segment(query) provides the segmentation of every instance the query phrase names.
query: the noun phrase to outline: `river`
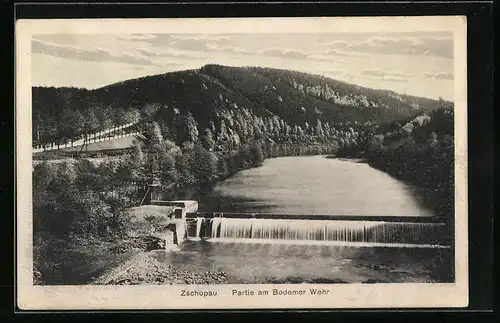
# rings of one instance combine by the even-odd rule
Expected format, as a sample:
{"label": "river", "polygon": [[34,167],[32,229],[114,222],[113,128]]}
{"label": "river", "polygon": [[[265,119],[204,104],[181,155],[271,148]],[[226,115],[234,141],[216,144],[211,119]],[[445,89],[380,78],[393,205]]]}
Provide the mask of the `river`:
{"label": "river", "polygon": [[420,216],[431,216],[433,212],[422,204],[418,189],[395,179],[383,172],[355,160],[345,160],[330,158],[323,156],[306,156],[302,157],[284,157],[267,159],[261,167],[242,170],[234,176],[217,184],[212,190],[203,194],[200,198],[200,211],[217,212],[254,212],[296,214],[350,215]]}
{"label": "river", "polygon": [[[261,167],[244,170],[232,177],[219,183],[209,191],[199,195],[200,211],[215,212],[251,212],[291,214],[326,215],[433,216],[432,211],[421,203],[419,190],[361,162],[315,156],[301,157],[286,157],[267,159]],[[403,248],[395,247],[360,247],[327,245],[312,245],[275,241],[264,242],[212,241],[208,240],[186,243],[181,253],[158,253],[159,259],[189,271],[223,270],[228,273],[231,283],[244,283],[361,282],[446,282],[452,280],[452,249]]]}

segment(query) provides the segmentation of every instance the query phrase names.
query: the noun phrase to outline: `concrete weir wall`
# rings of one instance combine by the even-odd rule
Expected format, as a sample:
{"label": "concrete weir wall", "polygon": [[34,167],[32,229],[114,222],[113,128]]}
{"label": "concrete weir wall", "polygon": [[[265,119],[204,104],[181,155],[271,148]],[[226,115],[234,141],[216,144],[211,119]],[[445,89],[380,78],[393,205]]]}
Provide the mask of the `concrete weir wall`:
{"label": "concrete weir wall", "polygon": [[197,212],[198,208],[198,202],[193,200],[162,201],[158,200],[151,201],[151,205],[172,206],[174,207],[174,211],[171,217],[172,223],[171,221],[170,229],[174,234],[174,239],[173,244],[179,245],[188,237],[187,231],[186,216],[188,213],[192,213]]}

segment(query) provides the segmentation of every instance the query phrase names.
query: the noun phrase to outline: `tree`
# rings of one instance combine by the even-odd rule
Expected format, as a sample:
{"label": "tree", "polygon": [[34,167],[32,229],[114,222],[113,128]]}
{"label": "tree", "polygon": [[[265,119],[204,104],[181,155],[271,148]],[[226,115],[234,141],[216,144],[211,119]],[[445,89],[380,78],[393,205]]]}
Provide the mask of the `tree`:
{"label": "tree", "polygon": [[316,127],[315,131],[316,129],[316,134],[321,137],[324,137],[325,135],[322,125],[321,120],[319,119],[317,119]]}
{"label": "tree", "polygon": [[304,125],[304,132],[305,134],[309,134],[310,128],[310,124],[306,121]]}
{"label": "tree", "polygon": [[263,137],[262,132],[260,128],[256,123],[253,127],[253,131],[254,137],[256,140],[260,140],[264,138]]}
{"label": "tree", "polygon": [[229,131],[231,147],[232,148],[234,149],[239,147],[240,145],[240,138],[237,132],[233,132],[232,129],[229,129]]}
{"label": "tree", "polygon": [[220,148],[224,148],[228,147],[229,143],[230,140],[228,131],[224,119],[221,120],[219,135],[218,133],[217,140],[217,144]]}
{"label": "tree", "polygon": [[173,141],[167,140],[164,141],[164,146],[167,153],[168,153],[175,158],[177,158],[177,156],[182,154],[182,151],[180,147],[176,145]]}
{"label": "tree", "polygon": [[199,133],[198,130],[198,125],[196,121],[192,115],[190,111],[186,117],[185,121],[185,125],[187,129],[187,136],[188,134],[187,140],[193,143],[197,142]]}
{"label": "tree", "polygon": [[144,176],[144,155],[142,151],[141,147],[139,144],[135,144],[133,148],[132,152],[126,159],[126,161],[128,165],[131,170],[131,179],[134,180],[139,180],[143,178]]}
{"label": "tree", "polygon": [[435,132],[431,132],[429,136],[428,142],[429,146],[434,147],[436,146],[438,142],[437,140],[437,136]]}
{"label": "tree", "polygon": [[64,111],[62,119],[63,119],[62,124],[63,138],[73,141],[77,136],[81,134],[82,130],[83,121],[80,113],[69,108],[69,110]]}
{"label": "tree", "polygon": [[272,119],[273,130],[272,133],[273,135],[278,137],[280,133],[282,130],[280,120],[278,116],[274,116]]}
{"label": "tree", "polygon": [[292,130],[291,126],[287,125],[285,125],[285,126],[284,130],[285,129],[284,133],[285,137],[286,138],[288,139],[291,134]]}
{"label": "tree", "polygon": [[164,144],[164,140],[161,129],[158,123],[156,122],[152,122],[150,126],[148,127],[147,136],[149,140],[148,141],[150,152],[155,154],[158,158],[159,154],[164,153],[165,149]]}
{"label": "tree", "polygon": [[100,128],[100,124],[98,119],[95,114],[94,110],[91,107],[86,114],[85,118],[86,118],[85,126],[85,130],[87,134],[90,134],[95,132]]}
{"label": "tree", "polygon": [[141,116],[143,120],[152,120],[155,114],[160,110],[161,106],[158,104],[146,104],[146,105],[141,111]]}
{"label": "tree", "polygon": [[160,178],[160,167],[158,161],[158,159],[155,154],[147,154],[145,166],[146,174],[145,174],[147,179],[151,182],[153,182]]}
{"label": "tree", "polygon": [[214,123],[213,120],[209,120],[209,129],[210,129],[212,133],[215,133],[216,132],[216,128]]}
{"label": "tree", "polygon": [[330,136],[331,132],[331,130],[330,126],[328,122],[326,122],[323,127],[324,132],[326,136]]}
{"label": "tree", "polygon": [[205,131],[204,135],[202,138],[202,143],[205,149],[209,150],[207,151],[211,151],[214,149],[215,145],[215,140],[214,142],[212,131],[208,128],[206,128]]}
{"label": "tree", "polygon": [[138,123],[140,120],[140,112],[137,110],[133,109],[130,107],[128,107],[126,114],[126,122],[129,123]]}
{"label": "tree", "polygon": [[263,153],[261,148],[258,144],[254,143],[253,144],[250,149],[250,162],[253,168],[254,167],[261,166],[263,163],[264,162],[264,158]]}
{"label": "tree", "polygon": [[177,182],[178,178],[178,174],[176,169],[175,160],[174,156],[168,152],[164,152],[160,157],[159,163],[160,177],[162,183],[166,185],[172,184]]}
{"label": "tree", "polygon": [[202,143],[197,143],[194,148],[193,155],[191,159],[193,176],[194,174],[196,181],[200,184],[206,184],[211,182],[216,179],[217,170],[216,159],[213,155],[208,152],[201,144]]}
{"label": "tree", "polygon": [[298,134],[299,138],[303,138],[304,136],[304,132],[301,126],[297,126],[297,136]]}
{"label": "tree", "polygon": [[186,141],[181,144],[181,149],[183,153],[189,153],[194,147],[194,143],[190,141]]}
{"label": "tree", "polygon": [[217,171],[218,177],[219,179],[223,179],[226,178],[229,172],[227,163],[226,159],[222,156],[219,156],[217,160]]}
{"label": "tree", "polygon": [[267,133],[269,136],[273,136],[274,134],[274,123],[272,118],[268,118],[267,121]]}

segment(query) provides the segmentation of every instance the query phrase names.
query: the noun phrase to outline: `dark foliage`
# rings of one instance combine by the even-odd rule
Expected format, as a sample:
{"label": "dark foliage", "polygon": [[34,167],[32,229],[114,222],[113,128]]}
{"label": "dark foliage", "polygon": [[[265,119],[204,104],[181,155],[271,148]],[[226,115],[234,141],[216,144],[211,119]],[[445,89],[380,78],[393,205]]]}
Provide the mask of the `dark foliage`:
{"label": "dark foliage", "polygon": [[424,189],[425,198],[427,203],[434,208],[436,214],[453,223],[454,203],[454,121],[453,110],[445,106],[441,109],[435,110],[427,114],[420,114],[402,121],[399,125],[385,125],[372,132],[367,130],[357,144],[346,147],[338,152],[339,156],[363,157],[374,167],[378,168],[399,179],[410,183]]}
{"label": "dark foliage", "polygon": [[199,69],[150,76],[118,83],[94,90],[71,88],[33,88],[33,132],[34,144],[40,144],[78,138],[90,133],[137,120],[144,122],[155,121],[159,124],[163,137],[179,145],[188,140],[194,141],[194,125],[198,136],[203,137],[205,148],[211,147],[210,134],[214,139],[224,126],[233,128],[241,138],[241,132],[253,132],[249,128],[256,120],[276,117],[292,127],[296,125],[304,128],[306,122],[315,126],[318,119],[338,128],[342,125],[389,122],[398,121],[421,111],[431,111],[439,106],[438,101],[401,95],[388,91],[373,90],[318,76],[284,70],[264,68],[243,68],[214,65],[207,65]]}

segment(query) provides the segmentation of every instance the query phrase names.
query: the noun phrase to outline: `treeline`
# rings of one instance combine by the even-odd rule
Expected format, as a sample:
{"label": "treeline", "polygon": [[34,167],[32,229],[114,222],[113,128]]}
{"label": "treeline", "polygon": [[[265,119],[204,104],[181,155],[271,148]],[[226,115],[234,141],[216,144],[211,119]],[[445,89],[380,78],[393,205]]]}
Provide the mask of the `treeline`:
{"label": "treeline", "polygon": [[81,138],[88,134],[90,134],[117,126],[139,121],[141,116],[139,111],[130,107],[118,107],[114,105],[106,105],[100,104],[90,90],[73,88],[53,88],[34,87],[32,91],[33,96],[32,131],[33,145],[49,143],[62,143]]}
{"label": "treeline", "polygon": [[427,203],[434,208],[436,215],[453,220],[454,208],[454,120],[453,109],[445,107],[426,114],[421,114],[398,123],[389,124],[372,129],[366,132],[356,145],[352,145],[339,150],[338,155],[363,157],[374,167],[378,168],[399,179],[406,181],[423,189],[423,193]]}
{"label": "treeline", "polygon": [[189,139],[185,131],[177,131],[178,123],[187,123],[191,117],[198,123],[198,131],[202,136],[206,129],[221,131],[224,126],[233,127],[227,116],[236,111],[240,116],[232,116],[232,122],[243,123],[237,118],[245,117],[247,126],[257,118],[265,119],[276,117],[284,121],[293,129],[298,125],[305,131],[306,122],[314,127],[318,119],[324,123],[335,121],[339,125],[358,124],[399,121],[417,112],[434,110],[438,105],[438,101],[401,95],[392,92],[368,89],[319,76],[283,70],[264,68],[244,68],[215,65],[206,65],[200,69],[176,72],[130,80],[93,90],[70,88],[54,88],[34,87],[32,92],[33,108],[33,136],[34,144],[63,141],[101,130],[135,121],[157,121],[162,128],[163,136],[179,145]]}

